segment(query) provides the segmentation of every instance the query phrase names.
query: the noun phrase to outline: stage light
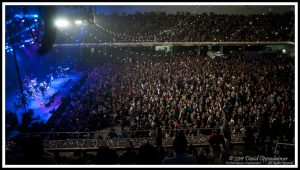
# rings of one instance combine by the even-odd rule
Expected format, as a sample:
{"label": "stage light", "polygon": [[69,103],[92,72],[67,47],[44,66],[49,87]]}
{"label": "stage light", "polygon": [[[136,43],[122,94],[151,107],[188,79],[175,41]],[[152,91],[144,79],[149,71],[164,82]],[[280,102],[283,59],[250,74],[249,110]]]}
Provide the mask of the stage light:
{"label": "stage light", "polygon": [[77,25],[81,25],[82,23],[82,21],[80,20],[76,20],[75,23]]}
{"label": "stage light", "polygon": [[24,47],[24,45],[21,45],[21,47]]}
{"label": "stage light", "polygon": [[32,16],[35,18],[37,18],[40,17],[36,14]]}
{"label": "stage light", "polygon": [[14,49],[10,49],[11,53],[13,50]]}
{"label": "stage light", "polygon": [[282,54],[286,54],[287,52],[284,48],[282,51]]}
{"label": "stage light", "polygon": [[32,31],[35,31],[35,29],[32,29]]}
{"label": "stage light", "polygon": [[26,21],[23,19],[20,21],[23,23]]}
{"label": "stage light", "polygon": [[36,22],[39,20],[35,19],[33,20]]}
{"label": "stage light", "polygon": [[56,20],[55,23],[56,26],[60,28],[66,27],[69,26],[69,22],[67,20],[61,19],[60,20]]}

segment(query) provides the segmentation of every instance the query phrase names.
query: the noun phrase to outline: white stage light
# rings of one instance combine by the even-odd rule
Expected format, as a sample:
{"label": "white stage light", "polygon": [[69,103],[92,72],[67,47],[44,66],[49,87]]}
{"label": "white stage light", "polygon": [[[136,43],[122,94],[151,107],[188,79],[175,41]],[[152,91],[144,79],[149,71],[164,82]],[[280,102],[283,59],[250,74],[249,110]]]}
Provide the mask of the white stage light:
{"label": "white stage light", "polygon": [[69,22],[67,20],[61,19],[60,20],[56,20],[55,23],[55,25],[59,28],[65,27],[69,26]]}
{"label": "white stage light", "polygon": [[82,21],[80,20],[76,20],[75,23],[77,25],[81,25],[82,23]]}
{"label": "white stage light", "polygon": [[282,54],[286,54],[288,52],[284,49],[282,49]]}

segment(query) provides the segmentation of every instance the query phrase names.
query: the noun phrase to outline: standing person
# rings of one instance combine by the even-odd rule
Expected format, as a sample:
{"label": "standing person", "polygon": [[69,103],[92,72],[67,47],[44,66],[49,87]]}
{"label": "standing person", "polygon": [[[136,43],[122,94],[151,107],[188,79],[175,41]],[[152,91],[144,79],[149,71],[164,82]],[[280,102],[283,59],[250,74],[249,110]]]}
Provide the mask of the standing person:
{"label": "standing person", "polygon": [[52,74],[48,74],[50,75],[47,75],[48,83],[49,88],[50,87],[52,82],[54,79],[53,75]]}
{"label": "standing person", "polygon": [[258,125],[258,129],[256,142],[259,143],[264,143],[266,136],[266,128],[265,124],[266,124],[265,116],[261,114],[259,114],[257,122],[259,123],[257,123]]}
{"label": "standing person", "polygon": [[224,163],[224,155],[225,141],[224,137],[220,134],[220,129],[218,129],[212,132],[214,133],[209,137],[208,142],[210,147],[212,159],[211,158],[211,163],[216,164],[220,164]]}
{"label": "standing person", "polygon": [[39,84],[41,93],[42,93],[43,99],[47,93],[47,87],[46,82],[43,82]]}
{"label": "standing person", "polygon": [[186,149],[187,149],[188,142],[184,134],[185,133],[180,132],[178,136],[176,136],[173,142],[173,147],[175,151],[175,153],[173,157],[169,158],[165,158],[162,163],[163,164],[197,164],[197,160],[195,156],[190,154],[186,153]]}
{"label": "standing person", "polygon": [[156,139],[156,146],[158,147],[162,146],[162,137],[163,139],[162,130],[160,126],[157,128]]}

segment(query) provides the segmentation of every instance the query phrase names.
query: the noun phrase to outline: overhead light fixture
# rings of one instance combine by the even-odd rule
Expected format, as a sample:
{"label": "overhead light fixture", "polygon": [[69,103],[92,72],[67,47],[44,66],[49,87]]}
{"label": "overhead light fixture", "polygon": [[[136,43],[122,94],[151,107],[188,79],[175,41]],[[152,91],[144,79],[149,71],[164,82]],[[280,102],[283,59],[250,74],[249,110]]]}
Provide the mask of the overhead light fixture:
{"label": "overhead light fixture", "polygon": [[67,26],[69,26],[69,22],[67,20],[63,19],[60,19],[55,21],[55,25],[59,28],[69,27]]}
{"label": "overhead light fixture", "polygon": [[82,21],[80,20],[76,20],[75,23],[77,25],[81,25],[82,23]]}

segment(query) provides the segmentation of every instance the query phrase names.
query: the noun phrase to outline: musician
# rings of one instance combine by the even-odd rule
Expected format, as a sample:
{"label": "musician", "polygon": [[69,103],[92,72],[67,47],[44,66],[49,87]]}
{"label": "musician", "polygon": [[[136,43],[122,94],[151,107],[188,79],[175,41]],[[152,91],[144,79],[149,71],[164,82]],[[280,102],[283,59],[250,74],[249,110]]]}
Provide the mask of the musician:
{"label": "musician", "polygon": [[61,77],[64,78],[65,78],[65,73],[63,69],[61,71]]}
{"label": "musician", "polygon": [[62,78],[63,71],[61,66],[59,66],[56,71],[57,75],[58,78]]}
{"label": "musician", "polygon": [[30,82],[29,87],[29,93],[31,97],[36,97],[36,91],[32,84]]}
{"label": "musician", "polygon": [[25,84],[31,83],[29,82],[31,81],[29,76],[25,76],[24,80],[23,81],[24,85]]}
{"label": "musician", "polygon": [[41,92],[43,97],[47,94],[47,83],[45,82],[43,82],[39,84]]}
{"label": "musician", "polygon": [[49,74],[48,76],[47,74],[48,82],[48,86],[50,87],[52,82],[54,79],[53,74]]}
{"label": "musician", "polygon": [[54,79],[53,75],[51,73],[50,75],[50,80],[52,81],[50,81],[51,83]]}

